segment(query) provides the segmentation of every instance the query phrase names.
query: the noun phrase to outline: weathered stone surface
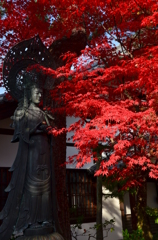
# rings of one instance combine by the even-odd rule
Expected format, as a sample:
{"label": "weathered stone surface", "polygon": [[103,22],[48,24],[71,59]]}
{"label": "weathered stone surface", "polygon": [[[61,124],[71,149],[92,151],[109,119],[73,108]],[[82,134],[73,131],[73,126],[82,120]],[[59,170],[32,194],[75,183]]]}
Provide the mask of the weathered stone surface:
{"label": "weathered stone surface", "polygon": [[53,233],[48,235],[45,235],[41,236],[43,235],[35,236],[26,236],[18,237],[17,240],[64,240],[64,239],[60,234],[56,232],[57,233]]}

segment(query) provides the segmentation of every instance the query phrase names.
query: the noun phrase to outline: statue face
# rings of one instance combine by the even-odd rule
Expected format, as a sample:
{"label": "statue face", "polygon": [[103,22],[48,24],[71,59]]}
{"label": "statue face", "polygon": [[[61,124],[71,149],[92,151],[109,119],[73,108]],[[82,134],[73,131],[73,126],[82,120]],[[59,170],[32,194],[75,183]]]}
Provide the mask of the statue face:
{"label": "statue face", "polygon": [[42,89],[35,87],[36,88],[32,88],[31,91],[31,102],[33,102],[35,104],[39,104],[41,100],[42,94]]}

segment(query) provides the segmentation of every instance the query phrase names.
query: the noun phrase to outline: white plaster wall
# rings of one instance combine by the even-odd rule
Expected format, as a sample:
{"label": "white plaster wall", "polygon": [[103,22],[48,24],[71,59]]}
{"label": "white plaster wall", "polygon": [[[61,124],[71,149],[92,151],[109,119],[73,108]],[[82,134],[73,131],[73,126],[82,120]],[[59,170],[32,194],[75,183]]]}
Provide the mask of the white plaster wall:
{"label": "white plaster wall", "polygon": [[18,143],[11,143],[12,136],[8,135],[0,135],[0,167],[11,167],[16,156],[17,151],[18,147]]}
{"label": "white plaster wall", "polygon": [[156,187],[155,183],[151,182],[148,182],[147,185],[147,205],[152,208],[158,208],[157,195]]}
{"label": "white plaster wall", "polygon": [[[121,215],[119,199],[117,198],[110,198],[112,197],[105,198],[103,195],[103,211],[102,209],[103,217],[103,223],[105,220],[109,220],[114,218],[115,220],[114,229],[116,229],[112,232],[109,231],[108,236],[108,237],[104,239],[111,240],[118,240],[123,239],[122,234],[122,219]],[[110,194],[110,193],[107,189],[103,188],[103,193],[106,194]]]}
{"label": "white plaster wall", "polygon": [[[78,154],[78,152],[77,148],[73,147],[67,147],[66,152],[66,159],[68,162],[68,157],[71,156]],[[68,127],[72,124],[78,121],[79,119],[80,118],[70,117],[66,117],[66,126]],[[72,139],[69,139],[73,136],[73,132],[71,131],[72,132],[68,132],[67,135],[67,140],[65,140],[69,143],[73,143]],[[86,164],[81,168],[79,169],[85,169],[89,168],[94,164],[92,159],[91,163]],[[75,163],[73,164],[68,164],[67,163],[66,168],[70,168],[71,169],[76,168],[76,164]]]}
{"label": "white plaster wall", "polygon": [[130,201],[129,197],[129,193],[127,191],[124,196],[124,210],[125,216],[127,214],[131,214]]}
{"label": "white plaster wall", "polygon": [[0,120],[0,128],[5,128],[10,129],[10,125],[13,121],[9,118],[5,118],[7,119]]}
{"label": "white plaster wall", "polygon": [[[67,147],[66,150],[66,162],[68,162],[68,157],[71,156],[72,156],[78,153],[78,150],[74,147]],[[71,169],[72,169],[76,168],[76,164],[74,163],[72,164],[68,164],[67,163],[66,168]]]}
{"label": "white plaster wall", "polygon": [[[66,126],[67,128],[72,124],[78,121],[79,119],[80,118],[70,117],[66,117]],[[70,139],[73,135],[73,131],[69,132],[67,134],[67,140],[65,141],[69,142],[73,143],[72,142],[71,138],[69,141],[69,137]]]}
{"label": "white plaster wall", "polygon": [[[86,223],[82,224],[82,229],[74,228],[73,227],[74,225],[71,226],[72,235],[72,239],[73,240],[75,239],[73,236],[77,236],[77,240],[88,240],[89,234],[92,236],[96,235],[95,234],[95,230],[89,228],[93,228],[95,224],[95,222],[91,223]],[[86,233],[84,233],[84,228],[86,231]],[[93,239],[92,237],[91,239]]]}
{"label": "white plaster wall", "polygon": [[[122,221],[120,208],[119,199],[117,198],[112,198],[110,197],[105,199],[104,195],[103,198],[103,207],[102,211],[103,217],[103,222],[106,220],[115,219],[114,229],[116,230],[112,231],[114,232],[108,231],[108,226],[104,231],[104,239],[109,240],[119,240],[123,239],[122,232]],[[94,226],[95,222],[93,223],[86,223],[82,224],[82,229],[78,229],[76,228],[75,230],[79,236],[78,235],[77,240],[88,240],[89,234],[91,234],[91,236],[94,236],[95,234],[95,230],[93,229],[89,229],[92,228]],[[103,193],[110,194],[110,192],[104,188],[103,189]],[[84,229],[88,230],[88,232],[84,234]],[[74,239],[76,238],[72,238],[72,240]],[[72,228],[71,228],[72,230],[74,229]],[[94,238],[90,238],[92,239]]]}
{"label": "white plaster wall", "polygon": [[[12,136],[10,135],[4,135],[0,134],[0,167],[11,167],[16,156],[17,151],[18,147],[18,143],[11,143]],[[0,121],[0,128],[3,128],[10,129],[10,125],[12,122],[13,121],[9,118],[1,120]]]}
{"label": "white plaster wall", "polygon": [[[70,147],[68,146],[66,150],[66,158],[67,160],[66,161],[68,162],[68,157],[71,156],[78,154],[78,149],[74,147]],[[93,165],[93,161],[89,162],[91,163],[86,164],[81,168],[79,169],[88,169],[89,168]],[[74,164],[68,164],[67,163],[66,168],[71,169],[75,169],[76,167],[76,163],[72,163]]]}

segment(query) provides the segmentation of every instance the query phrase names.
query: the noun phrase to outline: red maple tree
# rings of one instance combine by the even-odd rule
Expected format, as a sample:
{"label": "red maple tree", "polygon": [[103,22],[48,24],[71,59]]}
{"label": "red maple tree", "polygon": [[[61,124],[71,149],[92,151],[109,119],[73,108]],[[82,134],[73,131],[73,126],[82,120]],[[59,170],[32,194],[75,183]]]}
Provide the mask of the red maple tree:
{"label": "red maple tree", "polygon": [[[101,175],[112,176],[115,181],[124,181],[123,190],[135,187],[139,192],[139,196],[145,196],[145,184],[149,176],[154,179],[158,179],[158,167],[157,163],[158,153],[157,143],[158,123],[157,115],[158,97],[158,82],[157,78],[158,72],[158,6],[157,1],[151,0],[115,0],[99,1],[95,0],[87,1],[64,0],[52,1],[43,0],[29,1],[2,1],[0,8],[1,10],[1,30],[0,34],[1,42],[1,57],[3,58],[9,48],[20,41],[33,36],[38,33],[46,45],[65,36],[69,37],[73,31],[84,31],[87,37],[87,46],[82,52],[82,56],[79,58],[70,52],[62,56],[66,64],[56,70],[56,81],[59,81],[59,85],[52,91],[52,98],[60,103],[64,104],[64,108],[60,109],[66,111],[66,115],[78,117],[81,119],[70,127],[69,131],[74,131],[74,135],[73,140],[79,152],[75,159],[79,168],[84,164],[90,162],[92,158],[97,162],[101,158],[100,166],[96,174],[97,176]],[[111,154],[108,160],[101,157],[104,152],[109,152],[110,148]],[[150,239],[150,234],[146,230],[147,222],[142,227],[146,235],[146,239]],[[143,206],[146,205],[145,197],[143,197]],[[58,133],[54,129],[53,134]],[[47,72],[51,74],[50,68]],[[144,215],[146,210],[142,210]]]}

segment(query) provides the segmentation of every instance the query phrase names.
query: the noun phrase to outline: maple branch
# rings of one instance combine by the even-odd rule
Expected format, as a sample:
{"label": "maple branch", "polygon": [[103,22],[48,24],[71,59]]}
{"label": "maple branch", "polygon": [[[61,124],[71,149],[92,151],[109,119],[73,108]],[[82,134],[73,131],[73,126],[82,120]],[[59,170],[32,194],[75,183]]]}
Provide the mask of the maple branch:
{"label": "maple branch", "polygon": [[134,1],[139,8],[144,12],[142,13],[146,13],[146,15],[148,15],[149,17],[149,15],[145,9],[143,9],[141,5],[140,6],[136,0],[134,0]]}
{"label": "maple branch", "polygon": [[115,27],[117,35],[118,41],[120,43],[123,54],[126,55],[124,51],[124,48],[129,57],[133,59],[133,55],[127,50],[121,40],[118,30],[115,17],[113,16]]}

